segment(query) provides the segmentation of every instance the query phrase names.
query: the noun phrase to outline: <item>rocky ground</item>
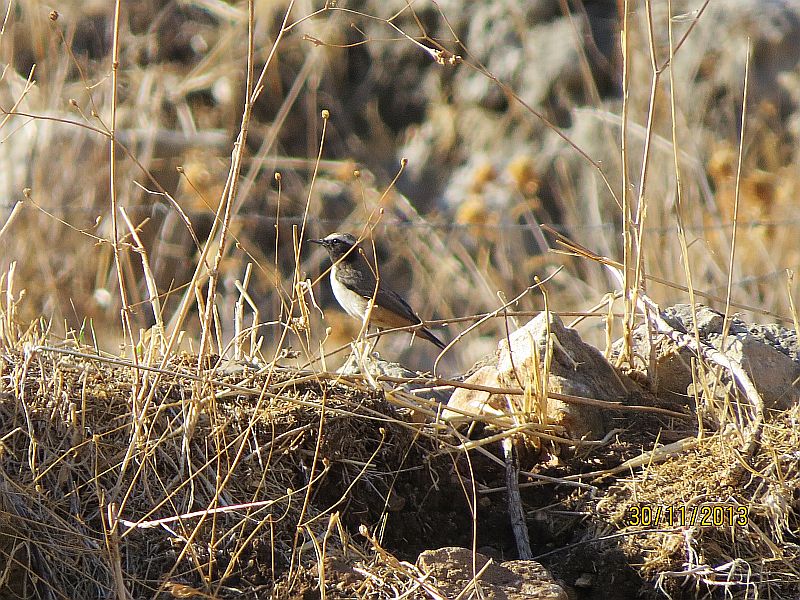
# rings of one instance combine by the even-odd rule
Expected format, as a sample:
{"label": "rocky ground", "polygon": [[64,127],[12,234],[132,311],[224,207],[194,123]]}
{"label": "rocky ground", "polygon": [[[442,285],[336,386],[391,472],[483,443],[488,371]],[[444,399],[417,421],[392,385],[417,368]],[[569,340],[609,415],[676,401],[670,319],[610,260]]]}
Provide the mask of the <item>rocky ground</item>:
{"label": "rocky ground", "polygon": [[[53,590],[69,587],[81,598],[124,590],[133,597],[181,596],[308,598],[392,597],[401,590],[411,598],[606,598],[715,596],[721,585],[730,598],[769,593],[789,598],[800,590],[791,566],[797,562],[798,406],[797,361],[792,332],[731,321],[723,336],[723,315],[697,306],[697,339],[689,306],[665,309],[662,320],[634,332],[639,344],[651,341],[655,368],[637,373],[619,369],[554,316],[540,315],[499,343],[497,352],[457,381],[432,378],[358,351],[341,373],[303,372],[273,364],[261,368],[211,359],[199,380],[184,374],[196,361],[187,355],[154,372],[83,349],[28,343],[25,352],[6,351],[2,363],[2,551],[8,560],[2,598],[53,597]],[[128,398],[146,382],[152,387],[151,404],[130,406]],[[188,389],[199,384],[215,389],[206,405],[196,405]]]}

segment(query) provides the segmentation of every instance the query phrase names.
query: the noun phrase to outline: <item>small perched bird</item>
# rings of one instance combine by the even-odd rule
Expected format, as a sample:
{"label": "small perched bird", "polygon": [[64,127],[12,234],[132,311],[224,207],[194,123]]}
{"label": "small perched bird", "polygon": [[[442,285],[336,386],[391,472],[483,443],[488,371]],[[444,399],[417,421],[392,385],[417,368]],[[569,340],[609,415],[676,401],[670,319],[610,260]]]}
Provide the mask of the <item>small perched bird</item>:
{"label": "small perched bird", "polygon": [[[350,233],[333,233],[322,239],[309,241],[323,246],[328,252],[333,265],[330,275],[330,280],[334,295],[341,306],[349,315],[363,321],[367,319],[370,300],[374,297],[374,302],[369,316],[370,324],[380,329],[387,329],[421,325],[422,321],[403,298],[385,284],[382,278],[377,282],[374,267],[369,264],[361,252],[356,238]],[[445,344],[428,329],[423,326],[415,330],[415,334],[431,342],[441,349],[445,349]]]}

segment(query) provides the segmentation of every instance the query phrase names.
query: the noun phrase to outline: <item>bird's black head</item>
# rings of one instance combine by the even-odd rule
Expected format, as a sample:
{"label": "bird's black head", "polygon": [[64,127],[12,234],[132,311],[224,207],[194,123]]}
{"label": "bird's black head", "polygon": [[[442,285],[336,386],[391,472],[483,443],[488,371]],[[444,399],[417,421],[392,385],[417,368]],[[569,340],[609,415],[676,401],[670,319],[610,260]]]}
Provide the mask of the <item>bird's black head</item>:
{"label": "bird's black head", "polygon": [[347,254],[346,260],[350,258],[355,259],[359,249],[353,249],[358,243],[357,238],[349,233],[332,233],[324,238],[317,240],[310,240],[308,241],[322,245],[328,252],[333,263],[340,260]]}

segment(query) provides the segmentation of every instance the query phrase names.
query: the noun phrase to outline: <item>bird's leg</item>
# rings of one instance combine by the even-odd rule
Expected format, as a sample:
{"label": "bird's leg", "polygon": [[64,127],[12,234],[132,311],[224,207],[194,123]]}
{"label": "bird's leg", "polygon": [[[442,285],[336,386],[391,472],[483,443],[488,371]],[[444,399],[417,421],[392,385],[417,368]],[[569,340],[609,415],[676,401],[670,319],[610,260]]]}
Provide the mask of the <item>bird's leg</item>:
{"label": "bird's leg", "polygon": [[367,338],[369,331],[369,325],[367,324],[362,326],[361,330],[358,336],[351,344],[354,353],[359,361],[364,357],[369,357],[376,343]]}
{"label": "bird's leg", "polygon": [[353,342],[354,349],[359,356],[370,357],[374,351],[380,337],[378,337],[371,339],[361,337]]}
{"label": "bird's leg", "polygon": [[380,339],[381,330],[380,328],[376,328],[377,335],[372,343],[370,350],[370,353],[375,352],[377,346]]}
{"label": "bird's leg", "polygon": [[360,337],[353,341],[351,345],[353,351],[353,355],[360,373],[366,377],[370,384],[375,387],[379,387],[378,383],[374,378],[374,372],[373,353],[377,340],[364,339],[363,337]]}
{"label": "bird's leg", "polygon": [[[374,352],[380,338],[381,329],[373,325],[369,320],[369,313],[372,310],[368,310],[368,313],[363,324],[358,340],[358,343],[364,345],[362,350],[368,356]],[[371,327],[375,327],[377,335],[372,342],[368,337]]]}
{"label": "bird's leg", "polygon": [[369,354],[368,341],[361,339],[355,339],[351,345],[354,357],[359,371],[363,374],[369,374],[368,364]]}

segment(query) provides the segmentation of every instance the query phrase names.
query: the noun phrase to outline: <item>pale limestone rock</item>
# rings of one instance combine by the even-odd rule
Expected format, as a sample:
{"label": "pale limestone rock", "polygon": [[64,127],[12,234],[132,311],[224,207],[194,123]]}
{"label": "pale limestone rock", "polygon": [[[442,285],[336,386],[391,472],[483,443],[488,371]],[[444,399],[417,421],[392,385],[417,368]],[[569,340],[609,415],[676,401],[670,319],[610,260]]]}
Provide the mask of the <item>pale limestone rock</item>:
{"label": "pale limestone rock", "polygon": [[[559,317],[550,313],[549,320],[543,312],[499,343],[495,359],[477,370],[466,379],[466,383],[497,388],[522,388],[532,386],[542,378],[544,361],[546,355],[548,331],[550,336],[552,351],[548,382],[548,392],[612,401],[624,400],[634,384],[621,375],[609,364],[598,350],[584,343],[576,331],[565,327]],[[546,414],[549,422],[563,426],[573,438],[589,437],[594,438],[602,437],[605,432],[604,415],[600,409],[548,398]],[[519,410],[522,397],[461,388],[454,392],[447,407],[482,415],[507,416],[510,411],[509,398],[514,404],[515,410]],[[452,410],[445,411],[444,418],[458,422],[466,418]]]}
{"label": "pale limestone rock", "polygon": [[[518,560],[492,564],[483,570],[490,559],[484,555],[461,547],[446,547],[422,552],[417,559],[417,565],[420,570],[430,574],[438,589],[448,598],[463,597],[476,597],[468,592],[464,596],[460,593],[469,585],[474,591],[475,585],[480,588],[482,598],[497,600],[569,600],[566,592],[540,563],[530,560]],[[483,571],[476,584],[470,584],[476,573]]]}

